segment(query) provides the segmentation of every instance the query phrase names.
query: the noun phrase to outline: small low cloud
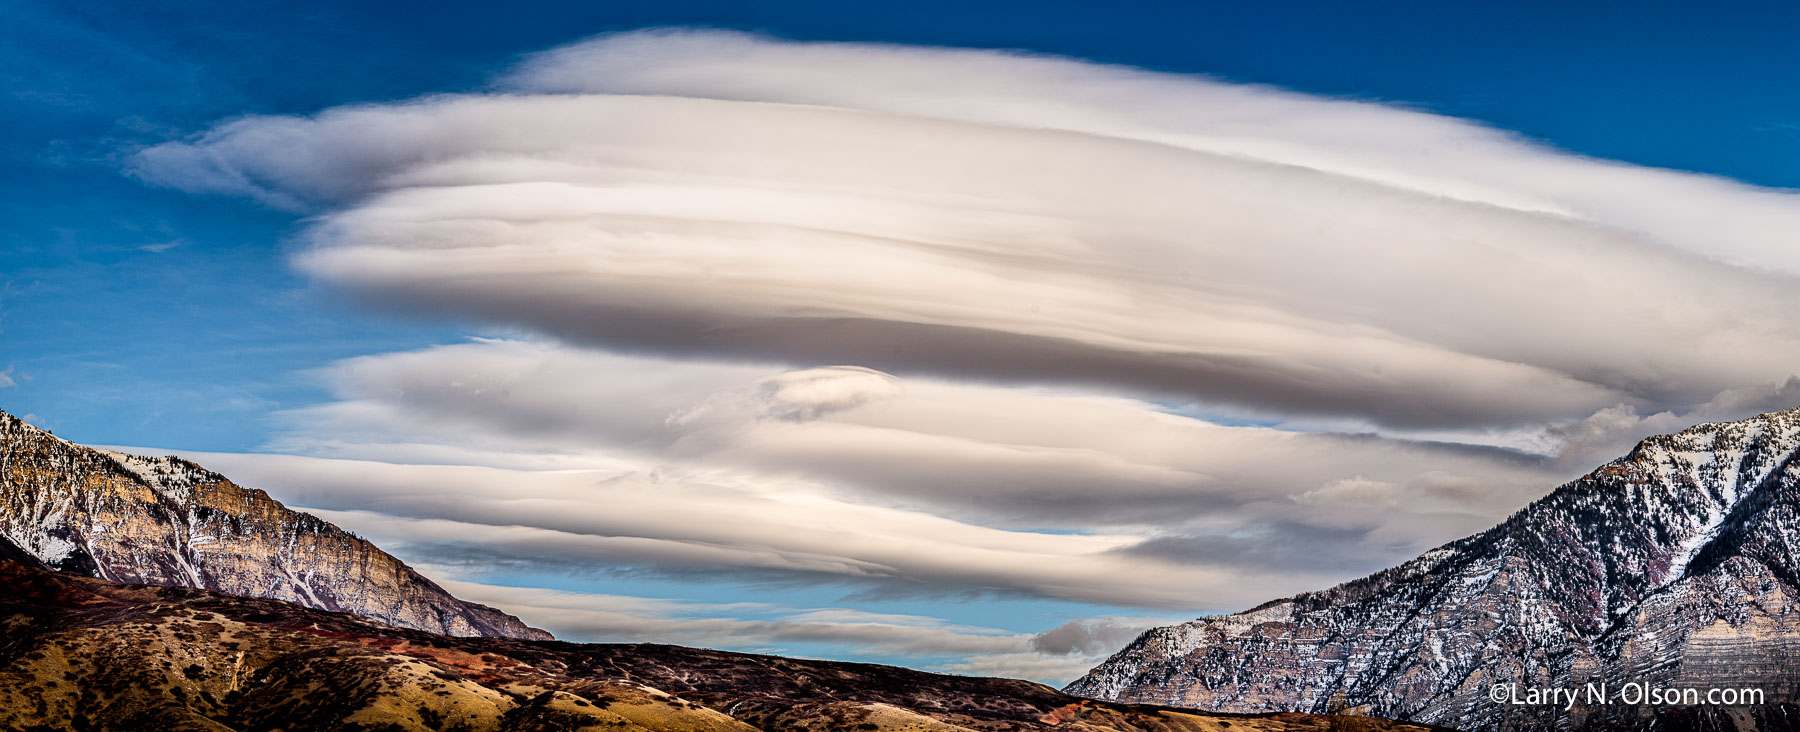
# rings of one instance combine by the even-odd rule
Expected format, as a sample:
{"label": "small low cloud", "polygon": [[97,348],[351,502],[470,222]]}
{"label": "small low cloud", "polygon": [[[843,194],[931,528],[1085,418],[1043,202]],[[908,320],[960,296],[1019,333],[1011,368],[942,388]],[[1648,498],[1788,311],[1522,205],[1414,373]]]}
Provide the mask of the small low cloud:
{"label": "small low cloud", "polygon": [[756,420],[771,419],[798,422],[812,421],[823,416],[901,394],[902,390],[896,377],[872,369],[850,366],[834,366],[783,372],[763,379],[748,387],[716,394],[697,406],[679,411],[669,417],[668,424],[690,429],[709,422],[747,419]]}
{"label": "small low cloud", "polygon": [[[1400,530],[1395,525],[1364,520],[1344,521],[1323,514],[1305,516],[1305,521],[1269,521],[1260,525],[1246,524],[1227,527],[1216,533],[1173,533],[1156,536],[1117,551],[1179,563],[1202,562],[1241,567],[1249,571],[1275,575],[1294,573],[1335,573],[1347,579],[1365,568],[1387,566],[1397,557],[1416,555],[1419,538],[1416,534],[1395,538],[1384,535]],[[1259,600],[1228,605],[1220,610],[1237,612],[1276,596],[1271,594]],[[1412,522],[1423,521],[1425,517],[1412,513]],[[1317,589],[1330,583],[1323,583],[1307,589]]]}
{"label": "small low cloud", "polygon": [[0,388],[9,388],[16,387],[17,383],[13,376],[15,372],[15,367],[9,366],[5,369],[0,371]]}
{"label": "small low cloud", "polygon": [[1782,379],[1724,390],[1707,401],[1682,410],[1669,410],[1644,414],[1630,404],[1620,404],[1599,410],[1581,419],[1544,428],[1544,450],[1555,458],[1555,465],[1578,474],[1622,455],[1640,440],[1651,435],[1672,433],[1703,422],[1734,421],[1769,412],[1800,407],[1800,375],[1789,375]]}
{"label": "small low cloud", "polygon": [[1055,628],[1035,634],[1029,642],[1033,650],[1050,655],[1078,655],[1086,657],[1109,655],[1119,650],[1156,623],[1125,621],[1110,619],[1075,619],[1067,622]]}
{"label": "small low cloud", "polygon": [[1371,480],[1358,476],[1335,480],[1317,488],[1292,496],[1293,500],[1304,505],[1334,508],[1346,507],[1388,509],[1397,505],[1400,495],[1400,487],[1388,482]]}

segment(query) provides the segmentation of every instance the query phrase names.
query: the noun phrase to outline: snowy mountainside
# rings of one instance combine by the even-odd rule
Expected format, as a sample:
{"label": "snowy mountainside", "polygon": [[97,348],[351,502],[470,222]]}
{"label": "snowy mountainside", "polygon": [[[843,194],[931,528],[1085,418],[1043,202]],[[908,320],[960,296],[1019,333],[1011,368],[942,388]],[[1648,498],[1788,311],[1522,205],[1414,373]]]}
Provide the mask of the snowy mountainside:
{"label": "snowy mountainside", "polygon": [[1800,592],[1793,547],[1800,546],[1800,409],[1647,438],[1627,455],[1553,491],[1491,530],[1446,545],[1399,566],[1336,587],[1268,603],[1254,611],[1153,629],[1066,689],[1092,698],[1236,712],[1323,711],[1337,700],[1378,716],[1477,729],[1508,725],[1569,729],[1617,724],[1668,726],[1669,709],[1624,705],[1535,706],[1498,704],[1488,697],[1496,684],[1541,689],[1581,687],[1585,684],[1761,688],[1766,704],[1704,713],[1730,716],[1715,728],[1770,728],[1774,717],[1800,719],[1800,662]]}
{"label": "snowy mountainside", "polygon": [[449,635],[548,639],[549,635],[493,608],[460,600],[376,546],[312,515],[288,509],[260,490],[242,488],[223,476],[174,457],[149,458],[83,447],[0,411],[0,536],[50,567],[116,582],[188,587],[291,602],[313,608],[354,613],[395,625]]}

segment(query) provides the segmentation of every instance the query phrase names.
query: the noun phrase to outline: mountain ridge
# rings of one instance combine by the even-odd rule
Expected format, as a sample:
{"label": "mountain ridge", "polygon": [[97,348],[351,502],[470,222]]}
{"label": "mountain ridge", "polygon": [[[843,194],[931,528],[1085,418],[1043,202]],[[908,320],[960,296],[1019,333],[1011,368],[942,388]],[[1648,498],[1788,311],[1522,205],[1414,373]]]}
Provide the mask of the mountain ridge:
{"label": "mountain ridge", "polygon": [[[494,637],[448,637],[376,623],[359,616],[181,587],[125,585],[0,560],[0,638],[0,728],[74,732],[93,729],[242,730],[300,729],[492,732],[734,732],[826,730],[877,732],[1293,732],[1326,730],[1331,720],[1302,714],[1220,715],[1082,700],[1024,680],[942,675],[889,666],[799,659],[649,644],[581,644]],[[1431,732],[1424,727],[1370,719],[1355,728],[1370,731]]]}
{"label": "mountain ridge", "polygon": [[1564,689],[1587,681],[1676,685],[1740,684],[1765,689],[1771,704],[1733,711],[1746,724],[1800,700],[1800,674],[1764,657],[1800,650],[1800,592],[1791,547],[1800,543],[1800,410],[1783,410],[1735,422],[1711,422],[1641,441],[1626,455],[1558,488],[1486,531],[1448,543],[1401,564],[1337,586],[1264,603],[1249,611],[1153,629],[1064,689],[1079,696],[1226,711],[1321,711],[1336,700],[1366,708],[1380,716],[1481,728],[1528,717],[1534,727],[1573,728],[1663,712],[1615,707],[1519,710],[1495,704],[1485,696],[1495,684]]}
{"label": "mountain ridge", "polygon": [[434,582],[367,541],[313,515],[290,509],[260,490],[239,486],[224,476],[177,457],[143,457],[78,445],[0,410],[0,535],[50,568],[121,582],[189,587],[294,602],[319,609],[351,612],[392,624],[451,635],[480,635],[548,639],[550,635],[494,608],[457,599]]}

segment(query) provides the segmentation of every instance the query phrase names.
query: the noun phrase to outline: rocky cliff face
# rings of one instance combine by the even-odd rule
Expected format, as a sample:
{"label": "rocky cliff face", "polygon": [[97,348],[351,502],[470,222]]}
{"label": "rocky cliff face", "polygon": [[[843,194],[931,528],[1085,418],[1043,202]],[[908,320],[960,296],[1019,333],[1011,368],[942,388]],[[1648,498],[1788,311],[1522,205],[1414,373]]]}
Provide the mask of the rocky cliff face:
{"label": "rocky cliff face", "polygon": [[[1092,698],[1240,712],[1324,710],[1336,700],[1381,716],[1472,728],[1670,727],[1672,719],[1713,715],[1712,729],[1791,728],[1800,686],[1800,584],[1794,553],[1800,542],[1800,410],[1763,415],[1742,422],[1707,424],[1643,441],[1630,454],[1556,490],[1492,530],[1441,547],[1401,566],[1327,590],[1275,601],[1250,611],[1152,630],[1065,690]],[[1659,688],[1756,688],[1765,703],[1729,708],[1634,704],[1618,695],[1631,682]],[[1520,691],[1582,687],[1605,683],[1613,704],[1539,705],[1495,703],[1489,696],[1494,685],[1514,685]]]}
{"label": "rocky cliff face", "polygon": [[243,596],[280,600],[320,609],[354,613],[386,623],[448,635],[549,639],[549,635],[493,608],[461,601],[377,547],[313,516],[288,509],[259,490],[246,489],[217,474],[175,457],[146,458],[77,446],[0,411],[0,535],[52,568],[119,582],[192,587]]}

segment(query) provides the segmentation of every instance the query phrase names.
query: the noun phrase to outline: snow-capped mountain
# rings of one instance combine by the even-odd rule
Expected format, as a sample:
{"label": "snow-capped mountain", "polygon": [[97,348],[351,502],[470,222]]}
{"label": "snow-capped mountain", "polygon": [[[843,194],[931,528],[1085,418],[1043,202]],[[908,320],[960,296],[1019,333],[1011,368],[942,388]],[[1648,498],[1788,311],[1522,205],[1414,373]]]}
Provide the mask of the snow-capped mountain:
{"label": "snow-capped mountain", "polygon": [[192,587],[243,596],[282,600],[313,608],[354,613],[394,625],[449,635],[547,639],[551,636],[491,607],[461,601],[393,556],[317,517],[289,509],[259,490],[247,489],[192,463],[172,457],[148,458],[89,448],[62,439],[0,411],[0,536],[53,568],[117,582]]}
{"label": "snow-capped mountain", "polygon": [[[1237,712],[1322,711],[1336,704],[1350,704],[1376,716],[1438,723],[1465,729],[1656,725],[1721,729],[1788,728],[1800,717],[1800,581],[1794,556],[1800,532],[1800,409],[1729,423],[1713,423],[1642,441],[1630,454],[1555,490],[1489,531],[1445,545],[1404,564],[1324,591],[1269,602],[1250,611],[1151,630],[1065,690],[1084,697]],[[1733,707],[1633,704],[1632,694],[1670,688],[1759,689],[1764,703]],[[1507,703],[1537,690],[1586,688],[1604,683],[1606,703],[1512,704],[1492,701],[1497,684],[1514,690]]]}

